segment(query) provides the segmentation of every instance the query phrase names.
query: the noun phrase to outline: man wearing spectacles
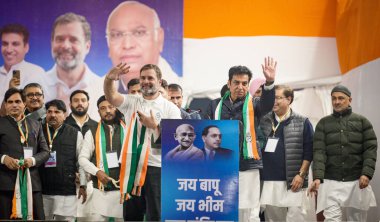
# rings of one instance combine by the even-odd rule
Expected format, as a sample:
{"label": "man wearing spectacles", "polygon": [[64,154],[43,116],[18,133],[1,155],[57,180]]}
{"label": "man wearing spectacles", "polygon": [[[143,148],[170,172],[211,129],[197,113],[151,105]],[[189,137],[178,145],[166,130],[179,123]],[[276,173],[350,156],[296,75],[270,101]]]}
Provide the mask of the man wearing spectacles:
{"label": "man wearing spectacles", "polygon": [[23,93],[26,98],[26,100],[25,105],[26,103],[25,115],[29,118],[39,121],[41,121],[46,115],[46,110],[44,104],[44,97],[43,90],[41,85],[37,83],[29,83],[24,87],[23,92]]}
{"label": "man wearing spectacles", "polygon": [[[70,100],[69,100],[71,93],[78,89],[87,91],[92,99],[88,102],[91,104],[88,111],[89,115],[96,120],[101,119],[99,118],[96,106],[96,98],[99,98],[102,94],[101,88],[103,87],[101,78],[93,72],[90,69],[84,61],[90,50],[91,44],[91,28],[86,18],[80,15],[72,13],[67,13],[58,17],[54,22],[51,37],[51,47],[52,54],[55,64],[47,73],[43,87],[46,93],[46,100],[59,99],[65,102],[66,107],[70,107]],[[67,112],[71,112],[69,108]]]}
{"label": "man wearing spectacles", "polygon": [[165,160],[186,161],[197,161],[204,160],[204,155],[202,151],[198,148],[193,145],[193,143],[196,137],[193,126],[189,124],[182,124],[177,127],[176,132],[174,135],[175,140],[180,144],[170,151],[165,155]]}
{"label": "man wearing spectacles", "polygon": [[308,180],[307,176],[310,164],[313,158],[313,127],[308,119],[294,112],[290,107],[294,98],[294,91],[288,86],[279,85],[275,87],[275,102],[272,111],[263,117],[260,123],[263,132],[267,139],[267,144],[263,153],[263,168],[262,179],[264,180],[260,203],[262,208],[265,208],[265,217],[266,221],[305,221],[314,220],[311,218],[306,218],[306,211],[301,210],[310,208],[307,203],[302,201],[306,193],[306,189],[308,185]]}
{"label": "man wearing spectacles", "polygon": [[161,27],[159,18],[155,10],[141,3],[134,1],[129,2],[127,1],[118,5],[111,13],[108,18],[106,31],[106,35],[109,52],[109,56],[114,66],[116,66],[122,62],[126,63],[130,66],[129,73],[121,77],[121,81],[119,81],[119,87],[118,91],[122,93],[127,93],[127,83],[134,78],[139,78],[139,70],[146,64],[155,64],[162,70],[163,76],[169,83],[174,83],[178,82],[178,76],[172,69],[165,59],[159,56],[163,49],[164,39],[164,31]]}

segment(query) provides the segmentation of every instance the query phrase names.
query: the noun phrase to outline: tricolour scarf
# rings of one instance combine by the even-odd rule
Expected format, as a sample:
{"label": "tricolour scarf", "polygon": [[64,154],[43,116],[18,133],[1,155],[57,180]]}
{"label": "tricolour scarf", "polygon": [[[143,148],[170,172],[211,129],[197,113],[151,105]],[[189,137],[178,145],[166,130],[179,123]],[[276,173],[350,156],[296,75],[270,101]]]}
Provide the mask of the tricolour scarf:
{"label": "tricolour scarf", "polygon": [[[150,149],[150,137],[148,133],[146,133],[146,127],[139,124],[136,113],[133,113],[130,120],[128,128],[126,131],[126,136],[124,139],[120,160],[121,164],[120,175],[120,182],[121,202],[128,200],[131,194],[141,196],[141,189],[144,184],[146,175],[148,160]],[[140,136],[138,139],[138,128],[140,128]]]}
{"label": "tricolour scarf", "polygon": [[13,219],[33,220],[33,205],[32,186],[29,168],[23,168],[24,160],[20,159],[19,163],[20,167],[18,170],[16,179],[14,196],[12,202],[12,213],[10,218]]}
{"label": "tricolour scarf", "polygon": [[[248,94],[245,98],[245,99],[242,112],[243,112],[243,123],[244,127],[243,138],[243,155],[244,159],[250,159],[255,158],[253,159],[259,160],[260,159],[256,142],[255,122],[254,117],[254,109],[252,97]],[[214,115],[216,120],[221,120],[221,116],[223,103],[226,99],[228,99],[230,95],[230,91],[227,91],[218,104],[215,111]]]}
{"label": "tricolour scarf", "polygon": [[[108,164],[106,156],[107,151],[106,150],[106,136],[103,124],[99,121],[97,129],[95,139],[96,164],[99,169],[103,171],[109,176],[109,171]],[[124,133],[125,129],[125,125],[123,121],[120,121],[121,128],[120,131],[121,144],[123,144]],[[98,180],[98,186],[99,190],[104,190],[104,187],[102,183]],[[112,178],[110,178],[113,184],[118,188],[117,182],[119,182],[120,181],[116,181]],[[112,138],[110,138],[110,143],[112,143]]]}

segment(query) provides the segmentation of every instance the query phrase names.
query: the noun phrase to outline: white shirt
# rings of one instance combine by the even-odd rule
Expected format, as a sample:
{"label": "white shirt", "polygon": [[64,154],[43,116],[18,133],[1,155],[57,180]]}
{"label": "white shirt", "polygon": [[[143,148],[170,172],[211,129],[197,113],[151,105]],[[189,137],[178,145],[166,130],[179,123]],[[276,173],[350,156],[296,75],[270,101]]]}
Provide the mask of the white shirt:
{"label": "white shirt", "polygon": [[[89,67],[85,63],[85,72],[82,79],[78,82],[73,87],[69,88],[66,83],[59,79],[57,73],[56,65],[44,75],[43,87],[45,91],[45,102],[58,98],[58,87],[59,85],[63,87],[63,93],[69,97],[72,92],[76,90],[83,90],[88,93],[90,98],[89,102],[89,106],[88,113],[90,117],[96,121],[100,121],[100,117],[98,113],[97,105],[97,101],[99,97],[103,95],[103,83],[102,78],[97,75],[91,71]],[[66,102],[67,113],[71,113],[70,105]]]}
{"label": "white shirt", "polygon": [[8,90],[9,86],[9,81],[12,79],[13,75],[13,70],[20,70],[20,84],[19,88],[21,88],[21,89],[26,85],[33,82],[40,83],[40,85],[42,81],[42,77],[45,72],[44,69],[37,65],[27,62],[24,60],[19,63],[12,66],[8,73],[3,65],[0,68],[0,103],[3,101],[5,92]]}
{"label": "white shirt", "polygon": [[[169,101],[162,97],[161,93],[156,99],[152,100],[147,100],[140,96],[130,95],[123,95],[124,97],[123,103],[117,108],[125,115],[126,124],[129,125],[132,114],[138,110],[146,115],[150,116],[150,110],[152,110],[154,116],[156,121],[160,124],[161,119],[181,119],[181,116],[179,108]],[[159,149],[152,147],[151,152],[149,152],[149,156],[148,163],[149,166],[161,167],[161,149]],[[146,133],[151,133],[155,141],[159,136],[159,132],[149,129],[147,129]]]}
{"label": "white shirt", "polygon": [[96,174],[100,169],[93,164],[90,160],[95,150],[95,143],[91,130],[88,130],[85,135],[84,138],[82,149],[79,155],[78,161],[80,165],[81,166],[82,166],[85,171],[95,176]]}

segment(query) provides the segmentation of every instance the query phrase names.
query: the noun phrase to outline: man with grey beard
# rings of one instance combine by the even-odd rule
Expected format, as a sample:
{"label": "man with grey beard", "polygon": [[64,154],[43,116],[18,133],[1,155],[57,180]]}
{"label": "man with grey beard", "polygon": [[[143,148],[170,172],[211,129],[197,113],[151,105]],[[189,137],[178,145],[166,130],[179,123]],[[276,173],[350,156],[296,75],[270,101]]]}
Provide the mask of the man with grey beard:
{"label": "man with grey beard", "polygon": [[90,50],[91,42],[91,28],[86,18],[80,15],[72,13],[67,13],[58,17],[55,21],[53,25],[51,37],[51,51],[55,64],[46,74],[44,80],[43,87],[46,92],[46,102],[56,98],[64,101],[67,107],[69,107],[69,97],[72,92],[79,89],[87,91],[93,100],[90,101],[89,114],[96,120],[100,119],[97,112],[96,103],[96,98],[99,98],[102,94],[100,88],[102,88],[102,81],[100,77],[91,71],[84,61]]}
{"label": "man with grey beard", "polygon": [[[130,95],[123,95],[118,92],[115,83],[123,75],[128,73],[130,68],[126,63],[122,63],[114,67],[106,74],[104,82],[104,92],[109,103],[119,109],[124,115],[127,126],[133,126],[130,124],[135,124],[136,128],[132,133],[126,136],[126,140],[130,143],[139,135],[139,144],[134,143],[134,148],[141,147],[141,156],[140,154],[135,158],[145,163],[140,165],[136,169],[131,168],[131,162],[121,160],[121,172],[133,172],[129,175],[121,175],[129,181],[123,180],[120,181],[120,187],[126,187],[123,183],[128,184],[130,181],[134,185],[133,189],[128,188],[122,190],[123,194],[139,194],[143,185],[145,190],[146,210],[146,221],[161,221],[161,141],[160,132],[161,134],[160,121],[163,119],[181,119],[180,110],[171,102],[164,98],[158,91],[161,83],[162,75],[161,71],[156,65],[150,64],[144,65],[140,70],[140,81],[142,97]],[[142,173],[142,165],[147,166],[146,174]],[[149,158],[144,158],[146,154]]]}

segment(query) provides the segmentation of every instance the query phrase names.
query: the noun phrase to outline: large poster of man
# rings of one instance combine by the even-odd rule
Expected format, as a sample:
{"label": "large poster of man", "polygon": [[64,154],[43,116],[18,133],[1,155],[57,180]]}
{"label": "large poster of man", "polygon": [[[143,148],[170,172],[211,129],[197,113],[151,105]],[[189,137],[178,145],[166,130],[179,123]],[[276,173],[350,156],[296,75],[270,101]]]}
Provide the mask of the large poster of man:
{"label": "large poster of man", "polygon": [[[162,71],[164,79],[171,83],[177,83],[182,74],[183,8],[183,1],[169,0],[164,2],[156,0],[126,1],[115,0],[99,1],[87,0],[83,1],[67,0],[38,0],[34,1],[18,0],[3,1],[0,8],[1,46],[2,56],[0,60],[0,80],[1,92],[11,86],[21,88],[32,81],[40,83],[44,88],[46,97],[45,101],[57,98],[62,99],[69,107],[69,96],[74,90],[83,89],[90,93],[90,116],[92,107],[96,112],[96,101],[102,94],[102,76],[112,67],[123,61],[130,66],[129,73],[121,78],[119,82],[119,92],[127,93],[127,85],[130,80],[139,76],[139,71],[142,66],[149,63],[158,65]],[[18,80],[12,80],[15,69],[20,71]],[[6,27],[13,24],[21,25],[23,27]]]}
{"label": "large poster of man", "polygon": [[239,146],[238,142],[239,134],[238,121],[192,120],[164,120],[161,122],[162,128],[162,182],[162,217],[163,221],[191,221],[195,220],[222,221],[238,221],[238,172]]}

